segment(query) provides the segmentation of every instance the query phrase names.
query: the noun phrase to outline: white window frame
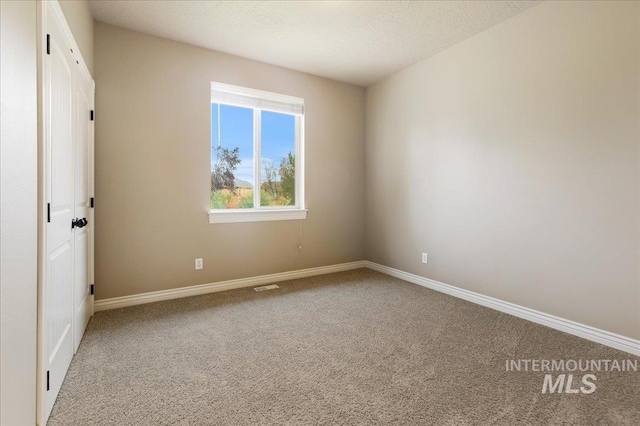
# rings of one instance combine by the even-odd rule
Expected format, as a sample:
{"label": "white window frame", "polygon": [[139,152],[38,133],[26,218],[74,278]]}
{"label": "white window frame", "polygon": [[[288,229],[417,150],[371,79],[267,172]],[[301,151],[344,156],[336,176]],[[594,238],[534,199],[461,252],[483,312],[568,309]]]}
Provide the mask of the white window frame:
{"label": "white window frame", "polygon": [[[304,196],[304,99],[275,93],[214,82],[211,82],[211,104],[216,103],[253,109],[253,124],[254,192],[254,207],[250,209],[209,209],[209,223],[229,223],[292,220],[306,219],[308,211],[305,207]],[[295,206],[260,206],[261,168],[261,125],[262,111],[269,111],[287,114],[295,116]]]}

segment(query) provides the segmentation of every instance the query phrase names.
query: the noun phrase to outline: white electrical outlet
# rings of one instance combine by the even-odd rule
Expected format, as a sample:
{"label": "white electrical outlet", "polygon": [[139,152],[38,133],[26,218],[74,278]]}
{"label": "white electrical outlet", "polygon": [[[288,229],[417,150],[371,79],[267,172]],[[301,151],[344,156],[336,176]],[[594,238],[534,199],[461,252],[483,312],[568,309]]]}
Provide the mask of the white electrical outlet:
{"label": "white electrical outlet", "polygon": [[426,253],[422,253],[422,263],[427,264],[428,262],[428,254]]}
{"label": "white electrical outlet", "polygon": [[203,259],[201,258],[196,258],[195,261],[195,268],[196,270],[200,270],[203,269]]}

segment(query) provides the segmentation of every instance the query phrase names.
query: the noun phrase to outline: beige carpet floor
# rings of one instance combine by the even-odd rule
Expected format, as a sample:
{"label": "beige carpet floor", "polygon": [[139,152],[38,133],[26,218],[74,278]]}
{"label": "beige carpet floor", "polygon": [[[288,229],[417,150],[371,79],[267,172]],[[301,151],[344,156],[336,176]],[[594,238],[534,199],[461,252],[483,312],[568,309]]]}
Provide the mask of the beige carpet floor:
{"label": "beige carpet floor", "polygon": [[373,271],[361,270],[278,283],[281,289],[264,292],[242,289],[97,313],[90,322],[84,338],[70,368],[49,421],[48,425],[277,425],[470,424],[640,424],[640,373],[597,372],[597,391],[591,394],[541,394],[544,372],[505,372],[506,359],[638,359],[628,354],[414,285]]}

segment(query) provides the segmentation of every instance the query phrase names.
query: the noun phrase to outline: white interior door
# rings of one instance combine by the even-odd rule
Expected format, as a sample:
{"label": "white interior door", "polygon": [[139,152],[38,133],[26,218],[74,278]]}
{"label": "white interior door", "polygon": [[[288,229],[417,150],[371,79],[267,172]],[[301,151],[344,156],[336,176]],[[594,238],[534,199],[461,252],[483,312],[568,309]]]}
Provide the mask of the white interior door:
{"label": "white interior door", "polygon": [[72,224],[75,212],[73,102],[74,104],[74,71],[75,61],[59,22],[51,13],[47,18],[48,53],[45,57],[44,70],[44,136],[45,150],[46,196],[48,203],[48,222],[46,228],[46,246],[43,297],[44,333],[45,337],[44,360],[46,371],[46,417],[50,413],[73,355],[73,293],[74,271],[74,242]]}
{"label": "white interior door", "polygon": [[75,123],[74,128],[76,132],[75,154],[75,216],[77,223],[73,231],[75,260],[74,269],[74,352],[77,350],[93,310],[92,304],[93,300],[90,289],[92,277],[90,260],[92,256],[93,232],[91,209],[92,181],[93,169],[92,165],[93,129],[92,121],[93,99],[93,88],[91,82],[77,75],[75,87]]}
{"label": "white interior door", "polygon": [[94,83],[83,61],[58,3],[49,1],[41,3],[43,35],[46,39],[42,64],[42,100],[43,174],[42,195],[46,204],[47,218],[42,236],[42,272],[40,298],[40,343],[39,354],[42,385],[40,389],[38,410],[41,425],[45,423],[53,407],[74,353],[79,345],[93,310],[93,297],[90,290],[93,279],[93,132]]}

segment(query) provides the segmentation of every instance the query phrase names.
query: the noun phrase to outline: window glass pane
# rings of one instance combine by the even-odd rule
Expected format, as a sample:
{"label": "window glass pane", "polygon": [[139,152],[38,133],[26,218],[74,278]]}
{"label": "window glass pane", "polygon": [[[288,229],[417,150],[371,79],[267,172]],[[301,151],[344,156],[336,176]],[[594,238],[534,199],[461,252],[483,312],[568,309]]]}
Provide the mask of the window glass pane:
{"label": "window glass pane", "polygon": [[261,183],[260,206],[291,206],[296,204],[295,195],[295,157],[296,149],[295,140],[296,136],[295,127],[295,116],[291,115],[266,111],[261,111],[261,162],[260,166],[261,172]]}
{"label": "window glass pane", "polygon": [[211,209],[238,209],[254,207],[253,189],[254,183],[253,134],[253,109],[212,103],[211,113]]}

